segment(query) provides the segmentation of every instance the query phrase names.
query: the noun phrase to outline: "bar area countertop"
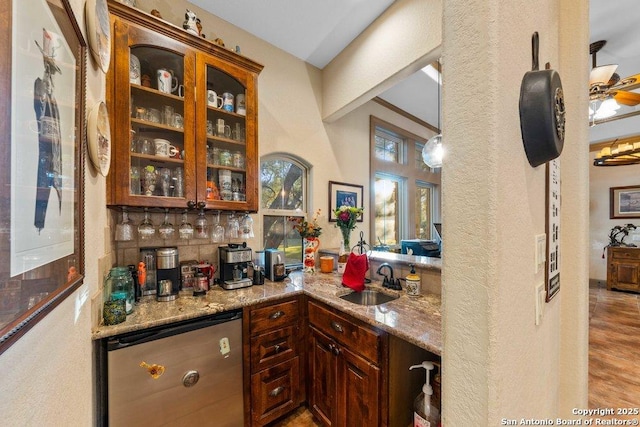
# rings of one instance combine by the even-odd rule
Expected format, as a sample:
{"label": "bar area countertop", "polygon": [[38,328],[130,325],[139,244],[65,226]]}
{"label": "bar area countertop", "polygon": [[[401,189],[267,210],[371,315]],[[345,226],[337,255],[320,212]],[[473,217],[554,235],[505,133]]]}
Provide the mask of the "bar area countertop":
{"label": "bar area countertop", "polygon": [[[386,251],[371,251],[369,254],[369,261],[381,263],[383,262],[392,263],[395,265],[404,266],[415,265],[416,268],[428,270],[432,270],[440,272],[442,267],[442,262],[441,258],[433,257],[410,255]],[[329,255],[337,257],[339,252],[339,248],[323,248],[318,251],[319,255]]]}
{"label": "bar area countertop", "polygon": [[92,339],[96,340],[152,327],[166,325],[177,322],[244,307],[268,301],[272,301],[299,294],[305,294],[340,310],[369,324],[436,354],[440,356],[442,347],[440,295],[432,294],[425,294],[415,297],[409,297],[404,290],[396,291],[381,288],[380,282],[373,282],[366,287],[380,289],[385,293],[400,295],[397,299],[383,304],[372,306],[358,305],[344,300],[339,297],[352,292],[341,284],[340,276],[335,273],[328,274],[318,273],[312,274],[295,272],[282,282],[271,282],[267,280],[264,285],[257,285],[235,290],[225,290],[215,285],[205,296],[193,297],[191,292],[181,292],[180,297],[171,302],[157,302],[154,295],[143,297],[136,305],[133,313],[128,315],[125,322],[111,326],[101,325],[92,332]]}

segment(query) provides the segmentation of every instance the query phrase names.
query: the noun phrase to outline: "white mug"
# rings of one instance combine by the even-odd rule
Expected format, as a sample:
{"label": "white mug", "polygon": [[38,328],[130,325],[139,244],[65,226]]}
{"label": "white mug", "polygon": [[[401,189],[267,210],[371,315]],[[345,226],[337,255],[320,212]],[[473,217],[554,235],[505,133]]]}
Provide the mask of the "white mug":
{"label": "white mug", "polygon": [[154,139],[155,149],[155,155],[161,157],[172,157],[177,155],[179,151],[175,146],[171,145],[170,141],[163,139]]}
{"label": "white mug", "polygon": [[139,59],[134,55],[130,53],[130,83],[141,85],[141,67]]}
{"label": "white mug", "polygon": [[209,107],[219,108],[223,107],[222,106],[223,101],[221,97],[218,97],[216,92],[212,90],[207,90],[207,102]]}
{"label": "white mug", "polygon": [[165,93],[170,94],[178,89],[178,82],[177,78],[173,76],[171,72],[166,69],[162,68],[157,70],[157,86],[159,91]]}

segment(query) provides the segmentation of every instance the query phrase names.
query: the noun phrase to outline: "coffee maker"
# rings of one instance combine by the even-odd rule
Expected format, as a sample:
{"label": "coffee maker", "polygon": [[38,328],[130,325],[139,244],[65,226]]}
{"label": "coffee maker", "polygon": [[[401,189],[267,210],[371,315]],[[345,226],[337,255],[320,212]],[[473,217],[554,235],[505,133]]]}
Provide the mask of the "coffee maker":
{"label": "coffee maker", "polygon": [[234,244],[219,247],[219,264],[220,286],[225,289],[237,289],[252,286],[253,282],[252,278],[248,277],[248,268],[252,260],[252,250],[246,247],[246,241],[242,245]]}
{"label": "coffee maker", "polygon": [[175,247],[167,247],[156,249],[156,270],[157,286],[156,299],[159,301],[170,301],[175,300],[178,296],[180,288],[180,268],[178,260],[178,249]]}

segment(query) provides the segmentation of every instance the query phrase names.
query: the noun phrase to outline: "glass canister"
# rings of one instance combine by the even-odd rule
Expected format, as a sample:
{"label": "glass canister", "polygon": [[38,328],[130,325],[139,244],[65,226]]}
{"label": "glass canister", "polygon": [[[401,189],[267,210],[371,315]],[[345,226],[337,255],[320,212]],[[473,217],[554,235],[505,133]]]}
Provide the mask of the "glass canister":
{"label": "glass canister", "polygon": [[128,267],[115,267],[110,269],[109,273],[105,279],[105,287],[110,290],[110,300],[114,301],[121,300],[125,300],[125,306],[126,314],[131,314],[133,310],[135,298],[133,279],[129,270]]}
{"label": "glass canister", "polygon": [[232,155],[230,151],[226,149],[222,149],[220,152],[220,165],[230,167],[233,163],[232,159]]}

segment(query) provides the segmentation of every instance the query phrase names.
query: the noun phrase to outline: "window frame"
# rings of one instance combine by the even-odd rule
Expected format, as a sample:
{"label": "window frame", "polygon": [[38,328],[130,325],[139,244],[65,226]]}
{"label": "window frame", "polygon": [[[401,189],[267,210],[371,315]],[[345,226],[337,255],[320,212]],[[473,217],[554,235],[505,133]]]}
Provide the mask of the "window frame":
{"label": "window frame", "polygon": [[[429,236],[433,239],[433,223],[440,221],[440,173],[432,169],[421,171],[416,168],[417,155],[414,144],[426,144],[427,140],[400,127],[371,115],[370,120],[370,207],[370,235],[373,240],[376,236],[375,219],[375,178],[380,175],[393,177],[403,181],[403,188],[399,189],[398,212],[398,247],[401,240],[417,238],[415,234],[415,226],[417,219],[415,212],[414,199],[411,195],[415,194],[418,186],[431,185]],[[388,132],[403,140],[403,147],[399,150],[402,154],[401,162],[397,163],[378,159],[375,155],[376,139],[378,128],[383,132]],[[428,128],[429,133],[434,131]]]}

